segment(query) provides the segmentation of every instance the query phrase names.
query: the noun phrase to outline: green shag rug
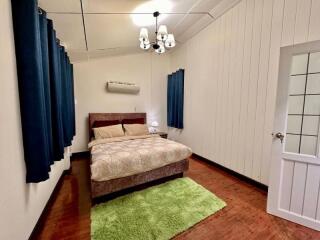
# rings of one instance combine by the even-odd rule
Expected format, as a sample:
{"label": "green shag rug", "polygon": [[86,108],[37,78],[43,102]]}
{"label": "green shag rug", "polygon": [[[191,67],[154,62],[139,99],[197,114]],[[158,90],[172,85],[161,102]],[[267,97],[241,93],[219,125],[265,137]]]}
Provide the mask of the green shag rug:
{"label": "green shag rug", "polygon": [[98,205],[92,208],[91,213],[91,240],[160,240],[169,239],[182,232],[226,206],[226,203],[200,185],[189,178],[179,178],[154,187],[132,193]]}

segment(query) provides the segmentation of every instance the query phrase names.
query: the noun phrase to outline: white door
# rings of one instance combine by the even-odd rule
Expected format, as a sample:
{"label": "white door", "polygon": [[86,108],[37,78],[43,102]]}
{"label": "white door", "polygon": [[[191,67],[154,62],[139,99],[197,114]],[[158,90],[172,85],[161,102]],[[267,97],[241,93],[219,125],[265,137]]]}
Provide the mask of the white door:
{"label": "white door", "polygon": [[320,98],[320,41],[281,48],[279,74],[272,150],[267,210],[269,213],[320,231],[320,175],[319,140]]}

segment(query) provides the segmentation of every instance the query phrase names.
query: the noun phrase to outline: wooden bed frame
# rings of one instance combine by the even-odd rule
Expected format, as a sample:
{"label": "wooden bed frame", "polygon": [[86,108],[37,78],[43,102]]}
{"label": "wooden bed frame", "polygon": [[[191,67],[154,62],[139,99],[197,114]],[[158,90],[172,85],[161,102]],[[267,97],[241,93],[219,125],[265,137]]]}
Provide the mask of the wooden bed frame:
{"label": "wooden bed frame", "polygon": [[[99,197],[122,190],[167,177],[177,175],[183,176],[184,171],[188,170],[189,164],[188,159],[184,159],[184,160],[177,162],[149,171],[137,174],[130,176],[104,181],[97,181],[91,180],[91,199]],[[91,140],[92,134],[92,129],[95,121],[114,120],[118,120],[143,118],[146,124],[146,113],[89,113],[89,136]]]}

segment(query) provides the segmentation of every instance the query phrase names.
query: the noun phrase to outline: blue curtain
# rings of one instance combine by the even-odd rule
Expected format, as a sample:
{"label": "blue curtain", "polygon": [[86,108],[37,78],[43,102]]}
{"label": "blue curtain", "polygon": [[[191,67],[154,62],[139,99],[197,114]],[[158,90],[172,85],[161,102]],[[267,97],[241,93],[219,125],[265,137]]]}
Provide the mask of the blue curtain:
{"label": "blue curtain", "polygon": [[172,79],[172,74],[170,74],[169,76],[168,74],[167,89],[167,124],[168,126],[172,126],[173,121],[172,116],[173,116],[172,114],[173,96]]}
{"label": "blue curtain", "polygon": [[72,105],[74,105],[74,101],[72,91],[73,93],[72,89],[71,70],[71,65],[69,57],[66,54],[66,66],[67,72],[66,70],[67,76],[66,75],[67,86],[67,90],[68,102],[67,100],[68,106],[68,126],[69,144],[70,146],[72,141],[73,135],[73,116],[72,118],[73,109]]}
{"label": "blue curtain", "polygon": [[67,60],[64,46],[60,46],[60,54],[61,72],[62,86],[61,84],[62,98],[62,103],[63,101],[62,110],[63,129],[64,135],[64,145],[65,147],[70,145],[71,143],[70,139],[69,118],[69,111],[68,113],[69,107],[68,91],[67,66]]}
{"label": "blue curtain", "polygon": [[[44,181],[49,178],[50,165],[55,161],[63,158],[64,146],[70,145],[73,137],[75,135],[73,98],[73,75],[71,72],[72,66],[68,57],[64,49],[58,45],[54,30],[52,21],[46,18],[46,13],[42,10],[38,11],[37,0],[30,0],[26,1],[16,0],[12,0],[12,11],[14,31],[19,93],[21,116],[25,160],[26,164],[26,182],[37,182]],[[64,111],[67,117],[65,122],[63,117]],[[65,131],[67,137],[64,136]]]}
{"label": "blue curtain", "polygon": [[52,20],[48,20],[48,39],[49,55],[50,59],[49,63],[50,75],[51,102],[51,107],[52,117],[51,115],[52,123],[52,129],[53,151],[53,157],[55,161],[62,159],[64,154],[64,144],[62,114],[62,106],[61,87],[61,83],[59,65],[58,45],[55,31],[53,28],[53,24]]}
{"label": "blue curtain", "polygon": [[72,130],[72,135],[75,136],[76,132],[76,127],[75,110],[75,104],[74,99],[75,101],[74,92],[74,77],[73,70],[73,66],[71,63],[70,68],[70,73],[71,83],[71,87],[72,93],[71,91],[72,97],[71,96],[72,101],[72,105],[71,103],[72,109],[71,115],[72,117],[72,126],[73,132]]}
{"label": "blue curtain", "polygon": [[54,161],[53,152],[52,132],[51,115],[51,101],[50,86],[49,67],[48,36],[47,23],[46,12],[43,11],[39,14],[40,32],[41,45],[42,67],[43,78],[44,90],[44,97],[45,115],[46,127],[45,131],[44,131],[47,136],[47,143],[49,155],[49,162],[51,165]]}
{"label": "blue curtain", "polygon": [[183,69],[179,69],[179,70],[169,75],[168,74],[167,95],[167,125],[170,127],[178,128],[179,129],[183,129],[183,119],[184,97],[184,71]]}

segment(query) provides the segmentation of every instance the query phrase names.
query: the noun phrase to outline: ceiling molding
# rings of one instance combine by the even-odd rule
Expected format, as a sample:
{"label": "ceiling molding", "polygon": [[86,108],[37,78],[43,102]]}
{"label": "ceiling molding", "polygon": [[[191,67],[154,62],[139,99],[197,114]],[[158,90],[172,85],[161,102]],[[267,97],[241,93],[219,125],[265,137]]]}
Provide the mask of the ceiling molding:
{"label": "ceiling molding", "polygon": [[201,1],[202,3],[202,0],[199,0],[193,4],[187,12],[174,27],[173,29],[176,30],[179,25],[184,21],[190,12],[192,12],[193,9],[198,6]]}
{"label": "ceiling molding", "polygon": [[83,8],[83,4],[82,0],[80,0],[81,8],[82,21],[84,34],[85,40],[86,49],[88,52],[88,43],[87,39],[86,26],[84,17]]}
{"label": "ceiling molding", "polygon": [[[122,12],[83,12],[84,15],[122,15],[153,15],[153,12],[147,13],[140,13]],[[206,14],[211,16],[212,17],[213,17],[210,12],[203,11],[199,12],[195,11],[193,12],[162,12],[159,14],[168,15],[176,15],[195,14]],[[51,14],[72,14],[79,15],[83,13],[79,12],[51,12],[49,11],[46,13]]]}
{"label": "ceiling molding", "polygon": [[238,4],[238,3],[242,1],[243,0],[224,0],[213,9],[210,12],[210,16],[212,16],[213,20],[208,19],[204,16],[191,26],[182,35],[178,36],[178,37],[181,42],[185,42],[189,39],[196,35],[221,16],[228,11]]}
{"label": "ceiling molding", "polygon": [[207,17],[208,16],[204,16],[201,18],[191,26],[182,34],[177,36],[177,38],[179,41],[184,43],[185,42],[190,39],[194,36],[196,35],[204,29],[213,22],[215,21],[215,19]]}
{"label": "ceiling molding", "polygon": [[214,8],[210,11],[208,12],[216,19],[223,15],[226,12],[232,8],[240,2],[243,0],[223,0]]}

